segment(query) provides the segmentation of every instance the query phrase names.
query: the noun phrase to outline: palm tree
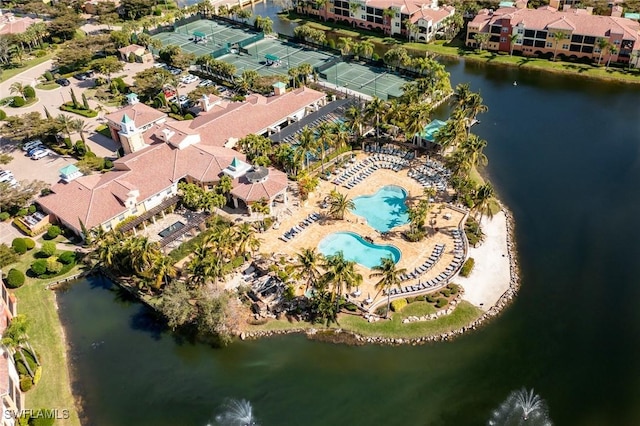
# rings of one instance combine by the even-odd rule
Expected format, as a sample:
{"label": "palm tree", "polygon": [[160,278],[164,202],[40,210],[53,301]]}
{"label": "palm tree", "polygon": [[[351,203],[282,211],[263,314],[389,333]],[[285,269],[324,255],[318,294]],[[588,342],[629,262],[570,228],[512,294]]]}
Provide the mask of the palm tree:
{"label": "palm tree", "polygon": [[359,43],[358,44],[358,48],[357,50],[358,54],[363,56],[366,58],[370,58],[372,55],[374,51],[375,45],[369,40],[364,40]]}
{"label": "palm tree", "polygon": [[273,22],[271,18],[267,17],[262,18],[260,16],[256,18],[256,23],[258,28],[262,30],[262,32],[266,35],[271,34],[273,31]]}
{"label": "palm tree", "polygon": [[67,135],[70,140],[71,138],[71,131],[73,127],[73,118],[68,115],[64,114],[60,114],[56,117],[56,121],[58,125],[62,126]]}
{"label": "palm tree", "polygon": [[340,37],[337,44],[339,49],[340,49],[342,56],[348,56],[348,55],[351,51],[354,45],[353,40],[351,37]]}
{"label": "palm tree", "polygon": [[346,120],[345,124],[350,131],[354,134],[357,140],[362,140],[362,150],[364,150],[363,128],[365,122],[365,118],[362,109],[355,105],[351,105],[345,112],[345,116]]}
{"label": "palm tree", "polygon": [[324,175],[324,165],[326,157],[326,154],[329,149],[334,148],[336,143],[336,139],[334,131],[335,130],[330,122],[322,122],[317,128],[317,142],[320,149],[321,155],[321,170]]}
{"label": "palm tree", "polygon": [[152,278],[153,282],[152,286],[154,290],[158,290],[164,284],[166,286],[169,280],[176,277],[177,272],[174,266],[174,261],[168,256],[158,255],[147,272],[147,277]]}
{"label": "palm tree", "polygon": [[379,291],[386,290],[387,296],[387,301],[386,318],[388,316],[390,305],[390,291],[393,286],[400,286],[401,283],[400,276],[406,273],[406,269],[402,268],[398,269],[394,260],[390,256],[381,259],[381,264],[373,267],[374,272],[369,275],[370,278],[381,278],[375,285],[375,288]]}
{"label": "palm tree", "polygon": [[478,188],[474,195],[474,208],[475,212],[480,214],[478,222],[481,222],[483,215],[486,214],[490,217],[492,217],[493,213],[490,207],[490,202],[494,195],[494,189],[490,182],[488,182]]}
{"label": "palm tree", "polygon": [[255,228],[250,224],[245,222],[238,226],[233,228],[234,230],[236,252],[236,256],[243,256],[246,260],[248,255],[250,256],[253,252],[259,248],[261,241],[256,237]]}
{"label": "palm tree", "polygon": [[301,131],[298,137],[298,144],[296,148],[296,153],[303,156],[304,160],[303,164],[305,169],[308,168],[309,155],[317,152],[318,145],[317,140],[315,136],[314,131],[307,126],[305,126]]}
{"label": "palm tree", "polygon": [[386,103],[381,99],[375,96],[365,105],[365,116],[374,126],[376,130],[376,141],[379,137],[380,120],[386,108]]}
{"label": "palm tree", "polygon": [[510,49],[510,56],[514,55],[513,54],[513,52],[514,46],[519,37],[519,36],[516,32],[515,34],[511,34],[509,37]]}
{"label": "palm tree", "polygon": [[87,122],[80,118],[76,118],[78,119],[73,119],[70,124],[71,129],[78,133],[83,143],[86,143],[85,136],[85,132],[89,131],[89,126]]}
{"label": "palm tree", "polygon": [[321,274],[319,269],[321,264],[324,260],[324,257],[321,253],[317,252],[315,247],[311,248],[303,248],[300,252],[296,254],[296,260],[293,266],[295,273],[297,279],[306,279],[306,287],[317,287],[320,281]]}
{"label": "palm tree", "polygon": [[597,64],[599,67],[604,52],[608,47],[610,43],[606,39],[602,38],[599,38],[596,44],[599,50],[599,55]]}
{"label": "palm tree", "polygon": [[487,145],[487,141],[478,137],[477,135],[471,134],[460,146],[459,152],[460,150],[466,158],[470,167],[476,167],[479,165],[485,166],[488,162],[486,155],[482,152]]}
{"label": "palm tree", "polygon": [[25,97],[25,90],[27,86],[26,86],[19,82],[15,82],[13,83],[12,83],[9,89],[10,94],[16,94],[20,95],[23,99],[27,99]]}
{"label": "palm tree", "polygon": [[346,260],[342,251],[340,251],[333,255],[326,256],[324,265],[326,272],[323,277],[324,283],[332,288],[332,293],[336,303],[336,313],[338,310],[339,304],[344,288],[348,291],[353,287],[361,284],[363,279],[362,275],[356,272],[355,267],[355,262]]}
{"label": "palm tree", "polygon": [[340,220],[344,220],[345,213],[348,211],[351,211],[355,209],[355,205],[353,201],[343,194],[334,189],[330,192],[329,197],[329,204],[330,208],[329,211],[330,215],[336,219]]}
{"label": "palm tree", "polygon": [[409,105],[408,111],[406,111],[404,126],[405,139],[414,141],[419,133],[423,131],[426,125],[430,122],[430,118],[429,118],[431,110],[430,105],[426,103],[415,103]]}
{"label": "palm tree", "polygon": [[158,257],[162,255],[158,243],[152,242],[145,236],[138,236],[136,237],[131,237],[124,242],[125,251],[129,253],[123,260],[129,268],[139,275],[143,275],[153,264]]}
{"label": "palm tree", "polygon": [[565,39],[565,35],[562,31],[557,31],[552,34],[552,36],[555,42],[553,60],[555,61],[556,60],[557,52],[559,46],[561,42]]}
{"label": "palm tree", "polygon": [[455,107],[464,109],[464,108],[469,102],[471,96],[473,92],[471,92],[469,83],[460,84],[456,85],[455,91],[453,96],[454,102]]}
{"label": "palm tree", "polygon": [[608,50],[609,55],[606,68],[608,69],[611,61],[612,57],[618,53],[618,48],[614,45],[610,44],[612,45],[609,45]]}
{"label": "palm tree", "polygon": [[476,42],[478,43],[478,47],[481,52],[483,50],[485,45],[489,42],[490,38],[490,34],[488,33],[476,33],[473,37]]}

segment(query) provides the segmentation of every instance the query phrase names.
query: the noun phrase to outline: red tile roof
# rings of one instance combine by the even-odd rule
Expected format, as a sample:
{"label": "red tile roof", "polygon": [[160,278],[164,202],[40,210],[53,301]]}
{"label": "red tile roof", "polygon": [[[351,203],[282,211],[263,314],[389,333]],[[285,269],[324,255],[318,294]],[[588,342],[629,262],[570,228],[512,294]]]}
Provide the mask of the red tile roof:
{"label": "red tile roof", "polygon": [[234,187],[230,194],[241,199],[247,203],[255,202],[264,199],[268,200],[275,196],[287,188],[288,184],[288,179],[286,174],[274,168],[268,168],[269,174],[264,182],[256,183],[251,182],[244,176],[234,180]]}
{"label": "red tile roof", "polygon": [[143,103],[137,103],[133,105],[128,105],[115,112],[105,115],[106,119],[114,124],[119,126],[125,114],[134,121],[135,127],[142,127],[166,117],[167,115]]}

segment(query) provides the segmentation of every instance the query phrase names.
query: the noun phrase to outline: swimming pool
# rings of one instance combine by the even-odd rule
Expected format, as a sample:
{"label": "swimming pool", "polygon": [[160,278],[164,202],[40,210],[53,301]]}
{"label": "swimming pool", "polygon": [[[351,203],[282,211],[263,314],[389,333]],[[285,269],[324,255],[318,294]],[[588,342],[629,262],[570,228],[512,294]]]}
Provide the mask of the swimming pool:
{"label": "swimming pool", "polygon": [[409,222],[405,201],[407,197],[407,192],[404,188],[393,185],[381,187],[374,195],[360,196],[353,199],[355,207],[353,211],[354,214],[364,217],[369,225],[380,232],[386,232],[395,227],[405,224]]}
{"label": "swimming pool", "polygon": [[326,236],[318,245],[319,251],[326,256],[336,254],[341,250],[346,260],[354,261],[368,268],[371,268],[380,264],[382,258],[390,256],[397,263],[401,257],[401,253],[399,249],[391,245],[378,245],[367,242],[360,235],[350,232],[338,232]]}
{"label": "swimming pool", "polygon": [[182,221],[177,221],[161,231],[160,231],[158,235],[162,238],[165,238],[178,230],[183,228],[185,225]]}

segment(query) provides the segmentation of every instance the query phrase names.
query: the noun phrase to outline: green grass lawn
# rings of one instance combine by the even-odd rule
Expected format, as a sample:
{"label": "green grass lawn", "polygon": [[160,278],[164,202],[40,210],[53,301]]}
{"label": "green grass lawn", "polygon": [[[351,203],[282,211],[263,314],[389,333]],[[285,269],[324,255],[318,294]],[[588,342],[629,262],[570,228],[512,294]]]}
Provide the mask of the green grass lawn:
{"label": "green grass lawn", "polygon": [[36,85],[37,90],[38,89],[45,90],[52,90],[60,87],[60,85],[54,82],[49,82],[45,83],[40,83]]}
{"label": "green grass lawn", "polygon": [[[42,377],[39,383],[26,394],[26,407],[34,409],[39,408],[47,408],[68,409],[70,413],[70,418],[56,421],[57,425],[75,426],[80,424],[71,389],[67,360],[67,355],[62,326],[59,319],[56,306],[54,292],[46,289],[46,284],[61,277],[57,277],[49,280],[37,280],[27,278],[27,283],[13,292],[18,299],[18,312],[27,316],[30,324],[29,331],[29,341],[39,354],[43,369]],[[74,268],[65,275],[69,276],[78,272],[79,268]]]}
{"label": "green grass lawn", "polygon": [[616,80],[635,83],[640,83],[640,70],[636,69],[630,70],[619,68],[611,68],[607,69],[604,65],[598,66],[577,63],[554,61],[546,59],[517,56],[510,56],[506,54],[498,54],[491,52],[464,49],[455,43],[452,45],[446,45],[442,42],[430,43],[432,44],[410,43],[406,43],[405,46],[412,49],[432,52],[443,56],[460,57],[470,60],[481,62],[512,66],[530,69],[536,69],[560,73],[573,74],[593,78],[608,80]]}
{"label": "green grass lawn", "polygon": [[35,57],[24,62],[21,66],[17,66],[9,68],[3,68],[0,76],[2,81],[5,81],[28,69],[47,61],[53,57],[56,51],[52,51],[41,57]]}
{"label": "green grass lawn", "polygon": [[[436,307],[426,302],[415,302],[408,305],[399,313],[394,313],[391,320],[382,320],[375,323],[368,323],[362,316],[348,315],[340,315],[339,320],[339,325],[332,324],[330,328],[335,329],[339,328],[346,331],[350,331],[368,337],[409,338],[415,338],[435,335],[458,329],[469,324],[482,315],[482,310],[463,300],[456,308],[453,313],[431,321],[417,322],[403,324],[402,319],[412,316],[422,316],[436,312]],[[261,325],[248,326],[247,331],[269,331],[316,328],[321,329],[327,329],[321,324],[311,324],[304,322],[290,322],[286,320],[273,320]]]}

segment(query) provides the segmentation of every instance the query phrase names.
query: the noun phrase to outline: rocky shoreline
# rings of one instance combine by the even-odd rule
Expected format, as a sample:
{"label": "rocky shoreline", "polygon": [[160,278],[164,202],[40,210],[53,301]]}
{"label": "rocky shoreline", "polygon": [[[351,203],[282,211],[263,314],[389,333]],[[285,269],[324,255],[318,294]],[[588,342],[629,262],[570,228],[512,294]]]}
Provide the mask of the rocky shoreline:
{"label": "rocky shoreline", "polygon": [[512,214],[505,206],[501,206],[506,218],[506,234],[510,275],[509,286],[495,304],[478,318],[469,324],[456,330],[444,333],[416,338],[402,338],[368,337],[340,329],[319,329],[299,328],[284,330],[272,330],[266,331],[244,332],[239,335],[241,340],[250,339],[256,339],[294,333],[305,333],[309,339],[357,345],[370,344],[398,346],[396,345],[416,345],[442,341],[450,341],[467,332],[477,329],[499,314],[513,301],[520,287],[520,270],[517,257],[517,247],[515,241],[515,225]]}

